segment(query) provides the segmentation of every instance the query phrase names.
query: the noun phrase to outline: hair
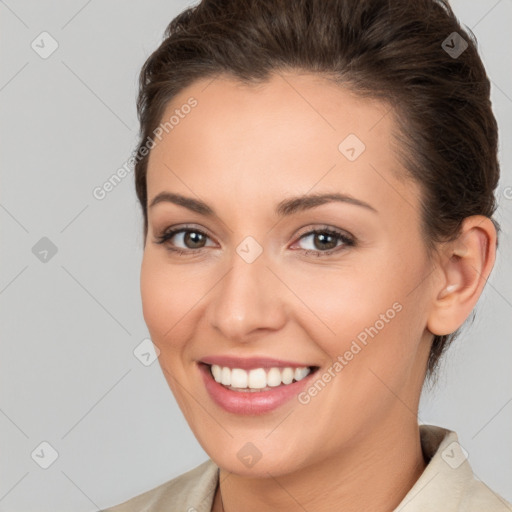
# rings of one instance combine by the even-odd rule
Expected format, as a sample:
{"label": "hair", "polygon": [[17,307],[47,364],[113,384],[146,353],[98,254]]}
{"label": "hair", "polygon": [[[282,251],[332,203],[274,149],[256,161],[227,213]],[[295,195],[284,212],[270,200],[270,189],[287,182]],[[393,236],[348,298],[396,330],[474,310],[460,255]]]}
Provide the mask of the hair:
{"label": "hair", "polygon": [[[135,169],[136,192],[143,211],[145,238],[147,234],[147,189],[146,178],[149,153],[143,149],[161,122],[166,107],[177,94],[197,80],[225,76],[246,84],[262,83],[281,70],[318,74],[360,95],[387,102],[396,120],[396,151],[403,164],[402,178],[412,179],[420,186],[422,231],[429,257],[439,243],[458,239],[463,220],[472,214],[490,217],[498,233],[501,227],[492,217],[497,207],[494,194],[499,178],[497,123],[491,108],[489,79],[477,51],[476,38],[470,29],[463,30],[447,0],[205,0],[186,9],[171,21],[165,32],[163,42],[148,58],[140,72],[137,105],[140,133]],[[459,334],[460,328],[452,334],[439,336],[434,334],[425,375],[432,379],[444,350]],[[460,55],[447,52],[454,46]],[[455,47],[454,38],[461,42]]]}

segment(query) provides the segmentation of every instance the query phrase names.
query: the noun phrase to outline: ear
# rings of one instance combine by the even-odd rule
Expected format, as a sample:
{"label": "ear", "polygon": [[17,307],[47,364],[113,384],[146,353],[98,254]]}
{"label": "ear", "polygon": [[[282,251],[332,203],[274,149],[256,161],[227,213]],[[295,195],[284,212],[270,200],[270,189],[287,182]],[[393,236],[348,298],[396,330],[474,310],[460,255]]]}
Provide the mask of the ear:
{"label": "ear", "polygon": [[439,276],[433,289],[433,300],[427,323],[428,330],[435,335],[447,335],[457,330],[464,322],[475,306],[481,294],[495,262],[497,242],[496,229],[491,219],[485,216],[477,215],[468,217],[463,222],[460,235],[455,241],[448,243],[441,248],[438,264]]}

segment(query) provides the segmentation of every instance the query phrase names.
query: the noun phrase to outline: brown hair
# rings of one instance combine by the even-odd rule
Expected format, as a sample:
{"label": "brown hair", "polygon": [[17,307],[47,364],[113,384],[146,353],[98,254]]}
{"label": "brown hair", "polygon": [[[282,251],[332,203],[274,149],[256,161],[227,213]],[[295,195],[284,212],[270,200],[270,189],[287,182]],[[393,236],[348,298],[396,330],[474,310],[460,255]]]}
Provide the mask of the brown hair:
{"label": "brown hair", "polygon": [[[499,177],[497,124],[491,108],[489,80],[477,51],[475,36],[462,28],[446,0],[267,0],[204,0],[199,4],[185,10],[170,22],[160,46],[146,61],[141,71],[137,106],[141,129],[135,168],[136,191],[143,211],[145,236],[147,232],[147,199],[146,176],[149,155],[140,153],[160,123],[166,106],[173,97],[196,80],[223,74],[247,84],[266,81],[273,72],[285,70],[318,73],[360,94],[385,101],[392,107],[398,123],[397,150],[410,177],[420,184],[422,192],[422,226],[429,255],[438,242],[452,240],[458,236],[463,219],[472,215],[483,215],[491,218],[496,209],[494,193]],[[448,335],[434,336],[428,363],[427,376],[432,377],[445,348],[459,333],[460,329]],[[499,233],[499,224],[492,219]]]}

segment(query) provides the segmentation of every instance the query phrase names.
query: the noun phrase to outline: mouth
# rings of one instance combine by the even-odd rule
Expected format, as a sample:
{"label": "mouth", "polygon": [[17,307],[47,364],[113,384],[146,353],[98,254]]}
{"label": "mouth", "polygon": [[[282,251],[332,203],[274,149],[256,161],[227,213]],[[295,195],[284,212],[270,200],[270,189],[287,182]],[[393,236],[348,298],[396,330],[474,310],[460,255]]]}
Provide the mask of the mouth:
{"label": "mouth", "polygon": [[231,368],[227,366],[213,365],[208,365],[211,374],[214,380],[226,388],[236,392],[265,392],[277,387],[286,386],[300,381],[319,368],[314,366],[292,367],[273,367],[267,368],[261,367],[248,370],[240,368]]}
{"label": "mouth", "polygon": [[300,366],[296,364],[283,365],[272,360],[257,361],[239,360],[236,364],[218,361],[206,362],[202,360],[198,364],[206,389],[214,402],[228,412],[239,414],[260,414],[272,411],[298,395],[311,381],[320,366]]}

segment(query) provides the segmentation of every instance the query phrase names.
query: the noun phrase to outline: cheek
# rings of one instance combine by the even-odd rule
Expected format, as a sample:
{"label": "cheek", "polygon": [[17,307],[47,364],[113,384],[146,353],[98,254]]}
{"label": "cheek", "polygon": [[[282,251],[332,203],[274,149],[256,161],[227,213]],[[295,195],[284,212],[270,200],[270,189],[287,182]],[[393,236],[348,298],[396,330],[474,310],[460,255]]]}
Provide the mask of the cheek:
{"label": "cheek", "polygon": [[165,346],[173,345],[172,341],[178,339],[175,334],[179,320],[186,315],[188,300],[187,291],[191,285],[187,286],[181,278],[182,272],[173,272],[170,265],[165,265],[150,249],[146,249],[141,266],[140,285],[143,314],[144,319],[152,337],[153,342],[161,349]]}
{"label": "cheek", "polygon": [[302,317],[303,322],[308,324],[310,330],[317,333],[316,340],[320,334],[328,339],[345,339],[352,336],[365,327],[371,325],[397,301],[402,297],[400,283],[391,278],[392,273],[389,264],[382,263],[382,255],[373,262],[356,258],[336,267],[311,269],[307,272],[304,267],[288,270],[287,282],[292,282],[297,296],[307,305],[310,313]]}
{"label": "cheek", "polygon": [[400,251],[388,249],[352,263],[332,269],[307,273],[303,271],[288,276],[289,281],[296,283],[294,289],[307,305],[309,310],[299,321],[312,339],[333,359],[346,355],[345,359],[359,361],[364,364],[375,364],[379,367],[402,361],[406,367],[414,357],[419,339],[423,331],[422,318],[424,307],[421,296],[421,287],[416,286],[429,271],[421,254],[410,254],[406,263]]}
{"label": "cheek", "polygon": [[[377,366],[386,365],[400,344],[399,333],[404,320],[404,306],[399,293],[388,287],[385,281],[377,288],[374,283],[365,285],[357,281],[357,275],[343,281],[343,287],[335,287],[335,291],[324,295],[323,301],[313,302],[312,309],[318,310],[318,315],[329,328],[315,328],[311,335],[318,345],[334,360],[342,361],[343,366],[359,367],[376,364]],[[332,281],[329,286],[336,285]]]}

